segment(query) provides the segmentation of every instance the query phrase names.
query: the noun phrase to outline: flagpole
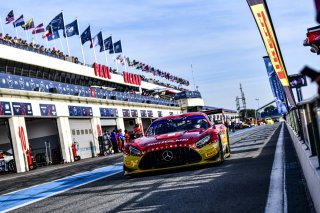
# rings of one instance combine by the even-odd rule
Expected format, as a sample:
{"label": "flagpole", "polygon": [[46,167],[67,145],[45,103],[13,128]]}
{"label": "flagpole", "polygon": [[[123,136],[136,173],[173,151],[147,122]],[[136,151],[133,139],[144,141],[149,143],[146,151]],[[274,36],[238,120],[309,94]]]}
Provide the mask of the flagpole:
{"label": "flagpole", "polygon": [[52,27],[52,25],[50,25],[51,31],[51,35],[53,39],[54,45],[55,51],[56,49],[56,43],[54,37],[53,38],[54,35]]}
{"label": "flagpole", "polygon": [[106,61],[107,66],[109,67],[108,63],[107,56],[105,49],[104,38],[103,39],[103,34],[102,32],[102,37],[103,45],[104,53]]}
{"label": "flagpole", "polygon": [[85,65],[85,59],[84,55],[83,46],[81,40],[81,36],[80,31],[81,33],[79,26],[78,21],[76,16],[77,25],[79,33],[79,37],[82,54],[83,60],[83,65]]}
{"label": "flagpole", "polygon": [[64,34],[66,35],[67,47],[68,51],[68,55],[71,56],[70,53],[69,45],[67,36],[65,26],[63,12],[63,10],[61,10],[63,22],[64,30]]}
{"label": "flagpole", "polygon": [[62,52],[64,53],[64,49],[60,35],[59,38],[60,44],[62,48]]}
{"label": "flagpole", "polygon": [[126,60],[124,55],[123,46],[120,38],[120,42],[122,50],[122,56],[124,61],[125,67],[125,71],[129,71],[127,69],[127,65]]}
{"label": "flagpole", "polygon": [[[112,41],[113,53],[113,57],[116,65],[117,73],[119,73],[118,65],[116,60],[115,53],[114,43]],[[112,35],[111,34],[111,36],[112,36]]]}
{"label": "flagpole", "polygon": [[[91,41],[90,39],[92,46],[93,50],[95,59],[95,63],[98,63],[97,60],[95,49],[95,45],[94,47],[92,36],[91,37]],[[91,28],[90,30],[90,35],[91,33]]]}
{"label": "flagpole", "polygon": [[38,40],[37,33],[34,34],[36,39],[37,44],[41,45],[40,44]]}
{"label": "flagpole", "polygon": [[2,32],[2,37],[6,36],[4,35],[4,33],[5,35],[4,30],[2,22],[2,19],[0,17],[0,21]]}
{"label": "flagpole", "polygon": [[29,42],[29,38],[26,30],[25,31],[27,39],[27,44]]}
{"label": "flagpole", "polygon": [[15,29],[17,38],[19,38],[18,32],[16,26]]}

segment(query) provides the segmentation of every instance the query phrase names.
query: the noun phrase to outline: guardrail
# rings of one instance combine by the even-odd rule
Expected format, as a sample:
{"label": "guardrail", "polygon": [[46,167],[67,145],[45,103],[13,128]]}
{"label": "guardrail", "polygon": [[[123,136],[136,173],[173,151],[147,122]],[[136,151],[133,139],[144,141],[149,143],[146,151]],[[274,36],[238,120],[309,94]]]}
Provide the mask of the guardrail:
{"label": "guardrail", "polygon": [[318,169],[320,166],[320,100],[318,96],[299,102],[295,108],[291,109],[286,118],[287,122],[291,127],[297,134],[310,151],[311,156],[317,156],[318,160]]}

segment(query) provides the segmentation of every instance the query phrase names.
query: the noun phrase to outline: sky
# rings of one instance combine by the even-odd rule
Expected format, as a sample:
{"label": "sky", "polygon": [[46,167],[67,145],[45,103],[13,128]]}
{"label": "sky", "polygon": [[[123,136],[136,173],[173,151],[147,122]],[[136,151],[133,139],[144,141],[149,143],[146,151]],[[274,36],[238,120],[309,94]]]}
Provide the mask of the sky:
{"label": "sky", "polygon": [[[125,0],[119,1],[103,0],[57,0],[53,1],[27,0],[1,1],[0,15],[4,32],[16,36],[15,28],[10,24],[4,24],[4,20],[9,11],[13,10],[16,19],[23,13],[25,21],[31,18],[35,20],[35,25],[42,23],[46,25],[63,10],[65,25],[78,18],[79,26],[81,33],[90,24],[92,36],[102,30],[104,38],[111,35],[114,41],[121,40],[124,54],[132,60],[135,59],[161,70],[191,81],[188,89],[193,90],[197,87],[201,93],[206,105],[231,109],[236,109],[236,96],[240,96],[239,84],[242,84],[248,108],[257,108],[272,101],[273,97],[264,62],[262,58],[267,54],[257,27],[246,0],[167,0],[155,1],[139,0],[133,1]],[[307,28],[318,25],[315,21],[315,9],[313,0],[267,0],[270,12],[288,74],[298,74],[305,65],[319,70],[319,56],[310,52],[309,48],[303,46],[303,41],[306,37]],[[73,36],[68,39],[71,55],[76,56],[82,61],[79,37]],[[97,62],[106,65],[106,58],[111,67],[116,67],[111,55],[106,56],[96,47]],[[308,86],[301,89],[305,98],[309,98],[316,94],[316,86],[308,80]],[[87,63],[94,63],[94,50],[89,48],[89,42],[83,45],[85,59]],[[67,53],[67,43],[65,39],[48,42],[50,47],[55,46]],[[32,38],[42,44],[46,45],[40,34],[36,37],[31,35],[31,30],[28,34],[29,42]],[[129,67],[127,71],[153,78],[153,76]],[[27,39],[27,34],[19,27],[17,31],[20,38]],[[119,66],[119,71],[124,70],[124,67]]]}

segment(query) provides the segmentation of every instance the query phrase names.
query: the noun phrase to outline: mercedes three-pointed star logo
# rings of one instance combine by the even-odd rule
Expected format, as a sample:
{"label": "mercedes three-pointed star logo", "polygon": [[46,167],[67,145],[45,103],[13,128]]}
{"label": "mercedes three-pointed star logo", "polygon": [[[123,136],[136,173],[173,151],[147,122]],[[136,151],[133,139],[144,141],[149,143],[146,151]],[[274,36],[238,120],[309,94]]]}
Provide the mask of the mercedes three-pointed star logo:
{"label": "mercedes three-pointed star logo", "polygon": [[172,151],[169,151],[167,150],[163,152],[162,155],[163,160],[167,161],[171,161],[173,159],[173,155]]}

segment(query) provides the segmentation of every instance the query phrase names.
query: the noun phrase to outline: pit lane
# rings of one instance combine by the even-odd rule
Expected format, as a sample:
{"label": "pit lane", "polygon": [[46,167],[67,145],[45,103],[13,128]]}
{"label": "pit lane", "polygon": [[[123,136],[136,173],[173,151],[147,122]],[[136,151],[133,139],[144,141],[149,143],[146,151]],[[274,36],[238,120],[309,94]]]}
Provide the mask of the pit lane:
{"label": "pit lane", "polygon": [[[68,212],[72,211],[93,212],[140,212],[144,211],[169,212],[262,212],[265,207],[268,194],[269,181],[272,165],[275,147],[279,133],[278,123],[275,125],[267,125],[250,129],[240,134],[231,135],[231,148],[233,153],[231,158],[227,159],[222,165],[209,167],[185,169],[174,172],[171,171],[148,175],[144,175],[134,178],[126,177],[121,173],[75,188],[40,201],[14,210],[14,212],[59,212],[64,211]],[[77,167],[74,172],[89,168],[94,169],[91,164],[84,161],[82,166]],[[60,173],[64,172],[71,174],[72,169],[68,168],[60,168]],[[119,162],[122,158],[119,155],[112,158],[113,163]],[[38,177],[45,176],[48,172],[43,171]],[[9,187],[9,191],[14,191],[16,187]],[[100,161],[100,167],[104,165],[103,161]],[[20,178],[16,178],[17,184]],[[32,173],[28,178],[32,178]]]}

